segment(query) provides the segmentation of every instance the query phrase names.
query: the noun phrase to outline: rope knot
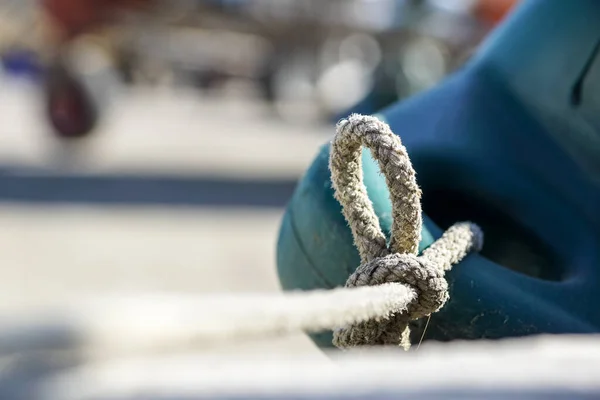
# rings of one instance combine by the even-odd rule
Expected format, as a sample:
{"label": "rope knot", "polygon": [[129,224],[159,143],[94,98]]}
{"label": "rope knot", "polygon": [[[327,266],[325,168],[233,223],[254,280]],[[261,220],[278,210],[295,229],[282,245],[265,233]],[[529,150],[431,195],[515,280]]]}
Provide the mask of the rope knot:
{"label": "rope knot", "polygon": [[407,350],[410,346],[410,333],[408,327],[409,322],[429,315],[441,309],[448,299],[448,285],[444,275],[444,271],[435,262],[423,257],[419,257],[413,254],[404,254],[394,253],[385,256],[376,258],[360,265],[347,281],[346,287],[375,286],[390,283],[402,284],[407,286],[415,292],[416,296],[415,300],[407,305],[407,309],[390,312],[386,319],[378,321],[371,321],[342,328],[337,330],[334,335],[334,344],[341,348],[351,347],[359,345],[380,345],[399,344]]}
{"label": "rope knot", "polygon": [[[400,344],[407,350],[410,346],[408,323],[412,320],[427,316],[439,310],[448,300],[448,285],[443,274],[461,260],[471,251],[481,249],[483,238],[480,228],[471,223],[459,223],[450,228],[420,256],[417,256],[422,231],[421,191],[416,182],[416,175],[404,146],[398,136],[393,133],[388,125],[374,117],[353,114],[349,118],[338,122],[336,134],[332,142],[329,165],[335,197],[342,206],[342,211],[351,228],[355,244],[361,258],[361,266],[349,277],[346,287],[371,286],[393,283],[405,285],[413,290],[416,296],[414,301],[404,305],[405,309],[390,309],[378,314],[386,317],[378,321],[371,320],[339,329],[334,334],[334,344],[341,348],[362,345],[389,344]],[[369,148],[386,180],[392,205],[392,233],[389,244],[382,230],[363,181],[362,164],[362,146]]]}
{"label": "rope knot", "polygon": [[358,267],[356,271],[352,274],[346,283],[346,287],[371,286],[380,285],[386,283],[400,283],[408,286],[416,292],[417,296],[416,301],[412,302],[402,317],[408,320],[418,319],[438,311],[448,299],[448,287],[443,270],[432,261],[412,254],[404,254],[394,253],[386,256],[377,258]]}

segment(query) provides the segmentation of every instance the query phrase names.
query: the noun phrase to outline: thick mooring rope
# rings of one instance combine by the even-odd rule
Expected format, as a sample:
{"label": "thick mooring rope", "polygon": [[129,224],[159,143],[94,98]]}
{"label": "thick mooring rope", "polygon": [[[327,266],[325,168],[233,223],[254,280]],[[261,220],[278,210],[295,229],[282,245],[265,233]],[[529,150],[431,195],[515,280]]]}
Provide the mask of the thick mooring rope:
{"label": "thick mooring rope", "polygon": [[[92,304],[78,303],[73,307],[55,314],[34,318],[34,323],[12,323],[5,320],[0,330],[0,358],[33,353],[77,350],[80,355],[107,357],[115,354],[210,347],[217,343],[293,333],[335,330],[334,343],[341,348],[365,345],[400,345],[409,348],[408,321],[431,314],[441,308],[449,297],[444,272],[472,251],[481,249],[483,236],[479,228],[472,223],[459,223],[449,229],[421,255],[417,256],[422,226],[420,196],[413,169],[405,149],[400,140],[386,124],[373,117],[353,115],[348,119],[340,122],[332,144],[330,164],[335,195],[351,228],[362,263],[348,280],[345,288],[262,295],[207,296],[167,296],[106,299]],[[380,165],[390,190],[394,219],[389,247],[363,183],[361,163],[361,149],[363,145],[369,148]]]}
{"label": "thick mooring rope", "polygon": [[[441,308],[449,298],[444,272],[473,250],[480,251],[483,241],[483,235],[479,227],[471,223],[460,223],[453,226],[436,242],[419,257],[417,253],[422,230],[421,191],[416,182],[416,175],[404,146],[388,125],[374,117],[355,114],[338,123],[336,135],[331,146],[330,167],[335,196],[342,206],[343,213],[350,226],[362,263],[346,283],[347,287],[375,285],[391,282],[405,284],[416,292],[416,300],[403,310],[389,310],[390,317],[383,320],[372,320],[339,329],[335,332],[334,344],[341,348],[363,345],[380,345],[400,344],[407,350],[410,346],[408,322],[432,314]],[[389,246],[364,185],[361,161],[362,146],[369,148],[385,177],[391,198],[393,222]]]}

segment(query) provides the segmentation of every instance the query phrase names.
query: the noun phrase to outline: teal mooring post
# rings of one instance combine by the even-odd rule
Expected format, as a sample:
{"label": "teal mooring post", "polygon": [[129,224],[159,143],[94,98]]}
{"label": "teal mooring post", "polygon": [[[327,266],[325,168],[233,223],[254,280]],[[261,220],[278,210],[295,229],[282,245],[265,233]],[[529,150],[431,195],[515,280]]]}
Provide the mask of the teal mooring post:
{"label": "teal mooring post", "polygon": [[[400,135],[412,159],[423,194],[424,228],[421,249],[427,246],[455,221],[472,220],[483,228],[486,238],[483,253],[470,255],[448,274],[451,299],[444,308],[431,317],[425,338],[437,340],[496,338],[542,333],[592,333],[600,330],[600,203],[600,0],[526,0],[493,32],[470,62],[435,88],[382,111],[380,115]],[[282,221],[277,250],[278,273],[284,290],[341,287],[360,261],[350,231],[333,196],[328,168],[328,145],[324,145],[298,186]],[[385,183],[369,153],[364,152],[365,183],[383,229],[389,233],[391,207]],[[313,335],[319,346],[331,346],[331,334]]]}

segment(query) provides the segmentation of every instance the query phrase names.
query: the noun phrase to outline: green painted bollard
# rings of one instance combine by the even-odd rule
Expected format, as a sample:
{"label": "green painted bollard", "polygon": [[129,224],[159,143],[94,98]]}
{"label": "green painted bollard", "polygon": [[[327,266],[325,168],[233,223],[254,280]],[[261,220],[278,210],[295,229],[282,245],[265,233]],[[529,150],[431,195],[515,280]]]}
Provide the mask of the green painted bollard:
{"label": "green painted bollard", "polygon": [[[486,238],[482,253],[470,255],[448,274],[451,299],[444,308],[430,318],[425,338],[437,340],[497,338],[543,333],[591,333],[600,331],[600,216],[600,6],[599,1],[528,0],[523,2],[484,44],[468,65],[432,90],[381,112],[380,116],[400,135],[411,156],[423,194],[424,222],[422,250],[455,221],[472,220],[483,228]],[[277,250],[278,273],[284,290],[341,287],[360,262],[350,231],[332,192],[328,163],[328,145],[323,147],[299,184],[282,220]],[[391,222],[391,207],[385,182],[367,151],[363,153],[365,184],[384,231],[389,233]],[[320,346],[331,346],[331,334],[313,336]]]}

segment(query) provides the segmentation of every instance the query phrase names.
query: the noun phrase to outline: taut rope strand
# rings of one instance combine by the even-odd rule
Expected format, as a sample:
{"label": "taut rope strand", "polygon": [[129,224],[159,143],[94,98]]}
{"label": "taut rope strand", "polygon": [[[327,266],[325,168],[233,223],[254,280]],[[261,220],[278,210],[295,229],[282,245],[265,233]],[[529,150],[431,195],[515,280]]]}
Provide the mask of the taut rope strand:
{"label": "taut rope strand", "polygon": [[[404,146],[388,125],[374,117],[354,114],[347,119],[340,121],[337,126],[337,132],[331,146],[330,167],[335,196],[342,206],[343,213],[350,226],[362,263],[346,283],[347,287],[375,285],[391,282],[402,283],[412,288],[418,296],[407,309],[390,311],[391,317],[384,320],[373,320],[340,328],[334,334],[334,344],[341,348],[363,345],[381,345],[400,344],[407,350],[410,346],[408,322],[429,315],[440,309],[449,297],[444,272],[461,260],[471,251],[479,251],[484,240],[480,228],[471,223],[460,223],[453,226],[419,258],[417,254],[422,228],[421,203],[421,191],[416,182],[416,175]],[[385,177],[391,197],[393,222],[389,247],[364,185],[361,161],[362,146],[369,148]]]}
{"label": "taut rope strand", "polygon": [[300,332],[318,332],[332,330],[339,326],[389,317],[391,310],[404,310],[415,298],[415,292],[403,285],[387,284],[376,287],[344,288],[285,293],[220,295],[146,295],[105,297],[95,300],[74,302],[74,306],[48,314],[34,315],[26,320],[4,320],[0,332],[0,361],[6,356],[77,350],[80,356],[93,359],[194,349],[207,349],[228,343],[288,335]]}

